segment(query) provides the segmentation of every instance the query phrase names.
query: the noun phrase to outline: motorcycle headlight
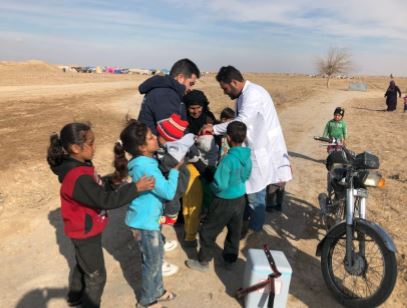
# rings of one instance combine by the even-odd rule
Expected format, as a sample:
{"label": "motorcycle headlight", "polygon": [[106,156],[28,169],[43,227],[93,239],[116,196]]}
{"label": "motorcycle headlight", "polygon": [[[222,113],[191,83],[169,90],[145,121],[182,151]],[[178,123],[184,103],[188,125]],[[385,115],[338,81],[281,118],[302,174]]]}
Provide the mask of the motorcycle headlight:
{"label": "motorcycle headlight", "polygon": [[383,188],[385,184],[385,180],[381,174],[379,172],[375,171],[369,171],[363,183],[366,186]]}

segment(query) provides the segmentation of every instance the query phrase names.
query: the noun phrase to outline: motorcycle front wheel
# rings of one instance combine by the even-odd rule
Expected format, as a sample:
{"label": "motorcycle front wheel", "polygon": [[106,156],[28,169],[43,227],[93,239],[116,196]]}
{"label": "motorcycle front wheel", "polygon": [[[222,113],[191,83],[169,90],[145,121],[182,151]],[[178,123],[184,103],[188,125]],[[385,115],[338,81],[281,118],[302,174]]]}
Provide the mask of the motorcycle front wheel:
{"label": "motorcycle front wheel", "polygon": [[395,253],[387,249],[382,237],[376,230],[369,226],[364,224],[356,223],[353,228],[352,255],[353,262],[351,266],[345,266],[346,254],[346,227],[339,228],[327,237],[322,248],[321,259],[321,268],[324,279],[328,287],[338,301],[342,304],[348,307],[374,307],[383,303],[390,295],[395,285],[397,277],[397,266]]}

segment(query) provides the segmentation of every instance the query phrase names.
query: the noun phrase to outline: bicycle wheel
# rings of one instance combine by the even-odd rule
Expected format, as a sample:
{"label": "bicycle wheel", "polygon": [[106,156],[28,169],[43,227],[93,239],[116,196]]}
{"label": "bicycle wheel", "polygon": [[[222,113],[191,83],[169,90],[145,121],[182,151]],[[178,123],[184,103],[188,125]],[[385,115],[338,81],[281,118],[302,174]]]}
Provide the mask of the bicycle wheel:
{"label": "bicycle wheel", "polygon": [[[321,261],[321,267],[324,279],[328,287],[338,301],[348,307],[373,307],[382,304],[390,295],[395,285],[397,277],[397,266],[395,253],[386,248],[383,238],[374,229],[367,225],[356,222],[354,226],[352,246],[353,266],[345,266],[346,252],[346,225],[336,230],[327,238],[322,248]],[[364,254],[360,249],[362,241],[365,244]]]}

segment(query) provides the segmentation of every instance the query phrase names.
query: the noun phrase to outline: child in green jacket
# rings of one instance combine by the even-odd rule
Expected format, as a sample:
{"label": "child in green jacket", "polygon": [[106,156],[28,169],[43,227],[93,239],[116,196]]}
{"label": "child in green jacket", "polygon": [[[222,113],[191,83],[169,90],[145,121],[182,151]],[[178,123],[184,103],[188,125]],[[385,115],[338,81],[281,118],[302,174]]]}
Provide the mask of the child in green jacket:
{"label": "child in green jacket", "polygon": [[[345,111],[346,110],[341,107],[336,107],[334,113],[334,118],[326,123],[324,132],[323,136],[327,138],[334,138],[338,140],[340,144],[346,145],[345,144],[345,140],[348,135],[348,128],[345,121],[343,119],[344,114],[345,116]],[[337,147],[341,147],[339,144],[338,146],[334,145],[329,145],[327,149],[328,153],[329,153],[337,149]]]}
{"label": "child in green jacket", "polygon": [[245,206],[246,202],[245,197],[246,190],[245,183],[249,178],[252,167],[252,163],[250,158],[251,150],[246,147],[241,147],[246,137],[247,128],[244,123],[237,121],[232,121],[227,128],[227,138],[230,148],[228,152],[220,162],[215,173],[213,181],[211,185],[215,196],[203,223],[200,232],[200,249],[198,255],[198,260],[188,259],[185,264],[192,269],[202,271],[207,271],[209,267],[209,262],[212,258],[212,251],[216,246],[216,239],[226,225],[228,232],[224,245],[223,256],[224,264],[227,269],[231,269],[237,260],[238,256],[241,231]]}
{"label": "child in green jacket", "polygon": [[345,144],[345,140],[347,136],[347,125],[345,121],[343,120],[344,114],[344,108],[338,107],[337,107],[334,112],[334,118],[331,120],[327,122],[323,135],[323,137],[330,138],[336,138],[340,143]]}

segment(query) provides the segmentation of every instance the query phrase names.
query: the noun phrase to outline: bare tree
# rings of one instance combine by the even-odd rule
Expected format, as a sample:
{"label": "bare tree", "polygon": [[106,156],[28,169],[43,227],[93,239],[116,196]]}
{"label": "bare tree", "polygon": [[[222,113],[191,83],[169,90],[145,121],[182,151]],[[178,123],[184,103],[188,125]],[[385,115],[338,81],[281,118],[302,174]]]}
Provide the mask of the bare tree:
{"label": "bare tree", "polygon": [[351,58],[350,54],[347,49],[341,48],[330,48],[325,58],[317,58],[317,67],[319,74],[326,75],[327,79],[327,88],[329,88],[331,79],[334,75],[347,73],[351,70],[353,65],[350,59]]}

